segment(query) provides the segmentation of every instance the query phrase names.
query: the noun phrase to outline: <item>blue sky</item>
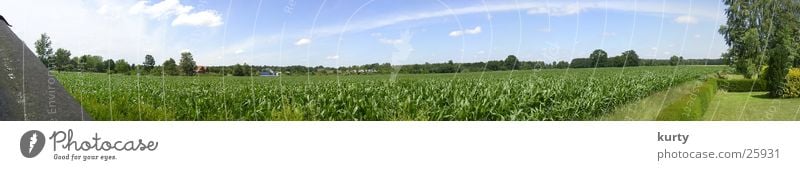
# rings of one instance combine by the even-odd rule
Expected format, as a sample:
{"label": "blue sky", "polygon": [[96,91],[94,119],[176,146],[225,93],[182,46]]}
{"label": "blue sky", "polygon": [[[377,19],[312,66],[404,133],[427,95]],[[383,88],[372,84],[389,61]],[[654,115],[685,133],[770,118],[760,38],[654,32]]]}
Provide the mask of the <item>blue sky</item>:
{"label": "blue sky", "polygon": [[716,30],[725,20],[721,2],[712,0],[693,1],[689,0],[599,0],[535,1],[513,0],[472,1],[464,0],[264,0],[211,1],[199,0],[111,1],[107,0],[59,1],[25,1],[3,0],[0,11],[11,23],[15,32],[31,47],[40,33],[47,32],[52,38],[54,47],[70,49],[74,55],[91,54],[138,63],[142,62],[145,54],[153,54],[159,63],[169,57],[178,58],[181,51],[191,51],[200,65],[227,65],[244,62],[260,65],[306,65],[343,66],[389,62],[396,64],[455,61],[468,62],[503,59],[512,53],[523,60],[558,61],[587,56],[594,49],[603,48],[611,55],[617,55],[628,49],[636,50],[642,58],[667,58],[672,55],[681,55],[687,58],[716,58],[727,48]]}

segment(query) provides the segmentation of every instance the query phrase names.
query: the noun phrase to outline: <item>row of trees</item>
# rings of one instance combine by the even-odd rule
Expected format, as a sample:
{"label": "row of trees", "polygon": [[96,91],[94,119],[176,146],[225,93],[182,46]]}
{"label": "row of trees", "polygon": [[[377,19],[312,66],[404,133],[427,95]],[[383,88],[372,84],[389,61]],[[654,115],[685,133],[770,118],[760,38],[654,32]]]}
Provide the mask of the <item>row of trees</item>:
{"label": "row of trees", "polygon": [[587,58],[575,58],[572,62],[562,61],[547,63],[543,61],[521,61],[514,55],[509,55],[503,60],[493,60],[485,62],[455,63],[451,60],[444,63],[432,63],[401,65],[392,65],[388,63],[377,63],[336,68],[319,66],[311,67],[295,65],[291,66],[251,66],[246,63],[227,66],[198,67],[190,52],[183,52],[178,62],[171,58],[164,61],[161,65],[157,65],[153,55],[144,55],[144,62],[140,64],[129,63],[123,59],[114,60],[110,59],[104,60],[102,56],[88,55],[70,58],[71,54],[69,50],[60,48],[53,53],[50,38],[47,34],[42,34],[40,39],[35,42],[37,56],[50,68],[59,71],[79,71],[128,74],[161,75],[182,75],[191,76],[200,72],[221,75],[243,76],[258,75],[260,71],[271,70],[278,71],[286,75],[300,75],[349,74],[386,74],[396,72],[414,74],[470,72],[516,70],[547,69],[607,67],[637,66],[642,65],[654,66],[659,65],[700,64],[721,64],[720,60],[714,60],[710,63],[709,60],[687,60],[692,62],[685,62],[682,57],[673,56],[672,60],[640,59],[634,50],[626,51],[619,55],[609,58],[606,52],[601,49],[594,50]]}
{"label": "row of trees", "polygon": [[797,57],[800,50],[800,8],[800,2],[792,0],[777,0],[763,1],[741,0],[722,0],[728,7],[725,11],[727,18],[726,24],[720,27],[719,33],[723,35],[725,41],[730,48],[723,57],[733,61],[731,65],[737,72],[742,74],[747,78],[757,77],[766,65],[765,75],[759,79],[766,80],[769,95],[773,97],[779,97],[783,95],[786,83],[786,76],[790,67],[797,67],[800,62]]}
{"label": "row of trees", "polygon": [[176,63],[176,61],[170,58],[164,62],[161,66],[157,66],[154,57],[149,54],[145,56],[145,61],[139,65],[129,63],[123,59],[114,60],[110,59],[104,60],[102,56],[92,55],[84,55],[70,58],[72,54],[69,50],[59,48],[53,52],[52,43],[48,35],[45,33],[34,43],[37,56],[49,69],[60,71],[81,71],[107,73],[111,73],[132,74],[136,73],[143,74],[149,74],[184,75],[194,75],[196,64],[191,53],[187,52],[181,53],[180,63]]}
{"label": "row of trees", "polygon": [[595,49],[589,56],[589,58],[577,58],[573,59],[571,63],[571,67],[576,68],[583,68],[606,67],[616,67],[635,66],[639,66],[640,60],[638,54],[633,50],[629,50],[624,52],[620,55],[609,58],[607,53],[601,49]]}

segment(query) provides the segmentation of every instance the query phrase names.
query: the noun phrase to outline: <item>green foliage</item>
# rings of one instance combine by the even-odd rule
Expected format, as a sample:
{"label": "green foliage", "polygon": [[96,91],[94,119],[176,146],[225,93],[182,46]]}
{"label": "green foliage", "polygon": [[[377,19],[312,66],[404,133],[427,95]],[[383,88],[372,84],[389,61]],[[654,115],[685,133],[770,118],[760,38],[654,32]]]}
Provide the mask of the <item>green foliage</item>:
{"label": "green foliage", "polygon": [[[56,76],[69,92],[79,100],[94,120],[148,120],[588,120],[609,112],[617,107],[650,95],[686,81],[696,80],[698,76],[710,74],[725,68],[702,66],[678,66],[677,72],[674,67],[646,67],[626,68],[623,75],[621,68],[554,70],[444,74],[399,74],[393,81],[389,75],[325,76],[237,77],[225,77],[213,76],[188,77],[180,76],[135,76],[111,75],[111,82],[108,75],[89,73],[61,73]],[[597,73],[591,78],[585,76],[593,72]]]}
{"label": "green foliage", "polygon": [[771,56],[769,59],[769,67],[766,68],[766,73],[763,78],[766,82],[768,93],[770,97],[779,97],[783,96],[784,89],[786,81],[786,77],[788,70],[791,66],[791,60],[789,60],[788,54],[784,54],[787,52],[786,48],[780,47],[775,47],[778,49],[771,49],[770,52]]}
{"label": "green foliage", "polygon": [[[590,54],[589,59],[591,60],[592,66],[593,67],[603,67],[607,65],[606,63],[608,58],[608,55],[604,50],[600,49],[596,49]],[[573,64],[575,64],[574,61]]]}
{"label": "green foliage", "polygon": [[117,73],[125,74],[129,75],[132,68],[131,67],[128,62],[127,63],[124,59],[120,59],[115,62],[115,64],[114,71]]}
{"label": "green foliage", "polygon": [[560,61],[553,67],[561,69],[566,68],[568,68],[570,65],[571,64],[565,61]]}
{"label": "green foliage", "polygon": [[674,121],[701,120],[717,91],[717,79],[713,79],[708,79],[700,86],[693,89],[691,93],[668,105],[661,110],[656,120]]}
{"label": "green foliage", "polygon": [[640,66],[641,60],[634,50],[624,51],[621,55],[609,58],[607,58],[606,52],[600,49],[597,49],[590,54],[589,58],[574,58],[570,64],[570,67],[575,68],[583,68],[606,67],[619,67],[636,66]]}
{"label": "green foliage", "polygon": [[55,53],[54,58],[54,63],[51,64],[58,70],[61,71],[67,70],[68,67],[71,54],[72,53],[68,50],[60,48],[58,48]]}
{"label": "green foliage", "polygon": [[178,69],[178,67],[175,61],[171,58],[167,59],[162,65],[162,74],[174,76],[179,74],[180,73]]}
{"label": "green foliage", "polygon": [[729,92],[748,92],[763,91],[767,91],[767,89],[766,82],[762,80],[750,79],[731,79],[727,80],[718,80],[719,88],[725,90]]}
{"label": "green foliage", "polygon": [[245,66],[242,65],[237,63],[237,64],[233,66],[232,70],[233,74],[231,75],[236,76],[249,76],[248,71],[247,73],[248,65],[247,67],[245,63]]}
{"label": "green foliage", "polygon": [[115,73],[115,70],[114,70],[116,67],[115,61],[111,59],[108,59],[103,62],[103,66],[108,74]]}
{"label": "green foliage", "polygon": [[799,56],[795,56],[794,58],[793,67],[800,67],[800,58]]}
{"label": "green foliage", "polygon": [[84,55],[80,57],[79,56],[78,62],[79,60],[79,68],[83,69],[81,70],[83,71],[98,72],[103,72],[107,69],[104,65],[103,61],[103,57],[99,56],[88,55]]}
{"label": "green foliage", "polygon": [[639,66],[640,64],[640,60],[638,54],[633,50],[629,50],[622,53],[621,56],[617,56],[620,57],[621,57],[623,61],[621,65],[617,65],[618,67],[621,66]]}
{"label": "green foliage", "polygon": [[182,75],[190,76],[194,75],[194,71],[196,67],[196,63],[193,59],[193,57],[191,53],[189,52],[183,52],[182,54],[181,52],[181,57],[180,62],[178,68],[179,68]]}
{"label": "green foliage", "polygon": [[787,98],[791,98],[800,97],[800,68],[791,68],[786,76],[786,82],[785,87],[783,90],[781,98],[782,97]]}
{"label": "green foliage", "polygon": [[149,54],[145,55],[145,60],[142,65],[142,69],[146,70],[144,71],[149,71],[153,69],[155,67],[155,63],[156,63],[153,56]]}
{"label": "green foliage", "polygon": [[50,66],[50,62],[48,60],[51,56],[53,54],[53,50],[51,46],[52,42],[51,43],[50,38],[46,33],[42,33],[40,37],[35,43],[35,47],[37,56],[42,62],[45,66]]}
{"label": "green foliage", "polygon": [[675,66],[681,64],[681,62],[683,59],[683,57],[679,57],[679,56],[674,55],[670,57],[670,64],[671,66]]}
{"label": "green foliage", "polygon": [[740,0],[723,0],[728,7],[725,11],[728,19],[726,25],[720,27],[719,31],[724,37],[730,47],[728,53],[733,60],[734,66],[738,72],[749,78],[759,72],[765,60],[771,68],[766,77],[770,96],[776,97],[780,95],[787,67],[793,63],[798,50],[798,40],[800,29],[800,13],[796,12],[800,9],[800,2],[791,0],[754,1]]}
{"label": "green foliage", "polygon": [[509,55],[504,61],[505,65],[505,68],[508,69],[514,70],[518,69],[520,65],[519,62],[519,61],[516,56],[512,55]]}
{"label": "green foliage", "polygon": [[594,68],[595,66],[595,62],[596,60],[588,58],[574,58],[569,64],[570,67],[573,68]]}

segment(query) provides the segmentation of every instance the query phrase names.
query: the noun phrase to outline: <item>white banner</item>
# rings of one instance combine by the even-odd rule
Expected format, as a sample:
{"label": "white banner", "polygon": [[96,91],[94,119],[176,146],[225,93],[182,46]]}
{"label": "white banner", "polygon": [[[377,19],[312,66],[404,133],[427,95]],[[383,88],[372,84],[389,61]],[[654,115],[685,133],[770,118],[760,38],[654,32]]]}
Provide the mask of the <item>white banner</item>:
{"label": "white banner", "polygon": [[399,170],[420,169],[666,169],[796,169],[798,160],[797,133],[800,123],[794,122],[2,122],[0,126],[0,167],[39,169],[299,169],[333,169],[354,170],[395,169]]}

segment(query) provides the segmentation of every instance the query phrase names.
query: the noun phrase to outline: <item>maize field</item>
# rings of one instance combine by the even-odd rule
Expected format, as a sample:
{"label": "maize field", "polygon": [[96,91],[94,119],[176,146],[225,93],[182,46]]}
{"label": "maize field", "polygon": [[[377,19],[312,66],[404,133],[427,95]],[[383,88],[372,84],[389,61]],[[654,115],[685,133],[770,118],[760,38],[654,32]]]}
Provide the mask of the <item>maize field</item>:
{"label": "maize field", "polygon": [[145,76],[72,72],[54,73],[62,84],[81,104],[94,120],[145,120],[188,121],[223,120],[246,121],[277,120],[325,120],[340,121],[373,120],[388,121],[401,120],[439,121],[549,120],[588,120],[610,112],[616,107],[629,103],[687,81],[695,80],[725,68],[725,66],[665,66],[654,67],[525,70],[511,71],[440,74],[359,75],[343,76],[292,76],[270,77],[196,76]]}

